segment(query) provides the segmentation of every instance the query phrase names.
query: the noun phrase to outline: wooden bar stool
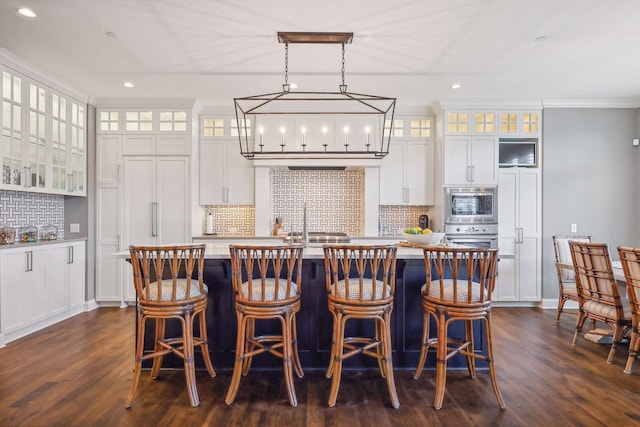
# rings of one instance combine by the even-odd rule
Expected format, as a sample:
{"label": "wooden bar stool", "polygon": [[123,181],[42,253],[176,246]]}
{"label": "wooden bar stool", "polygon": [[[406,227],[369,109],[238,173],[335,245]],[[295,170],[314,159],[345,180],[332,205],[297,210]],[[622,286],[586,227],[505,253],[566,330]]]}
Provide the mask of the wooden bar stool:
{"label": "wooden bar stool", "polygon": [[628,303],[631,311],[632,324],[631,325],[631,333],[629,345],[629,353],[626,364],[624,369],[624,373],[631,374],[633,364],[639,353],[640,347],[640,248],[636,248],[621,246],[617,247],[618,252],[625,278],[627,290]]}
{"label": "wooden bar stool", "polygon": [[[418,379],[423,370],[429,348],[436,348],[436,390],[434,402],[434,409],[441,409],[445,391],[447,360],[457,354],[466,356],[469,373],[472,378],[476,378],[475,359],[487,361],[494,393],[502,410],[506,407],[498,386],[495,371],[492,345],[491,322],[491,298],[495,285],[496,275],[497,249],[468,248],[457,248],[434,246],[428,246],[423,248],[426,273],[426,284],[422,287],[423,319],[423,335],[421,353],[414,379]],[[474,352],[473,320],[481,320],[485,323],[486,333],[487,355]],[[450,324],[455,321],[464,321],[464,338],[460,339],[451,338],[448,334]],[[430,338],[429,325],[432,317],[436,322],[436,337]]]}
{"label": "wooden bar stool", "polygon": [[[362,354],[376,358],[381,375],[386,381],[392,405],[395,409],[400,406],[395,387],[392,359],[391,331],[390,327],[395,287],[395,273],[397,245],[324,245],[324,253],[328,307],[333,317],[333,332],[331,356],[326,376],[332,380],[328,406],[335,407],[340,384],[343,361],[357,354]],[[348,319],[372,319],[375,323],[374,337],[345,337],[345,326]]]}
{"label": "wooden bar stool", "polygon": [[[197,407],[200,403],[196,385],[194,358],[194,347],[199,346],[208,372],[212,377],[216,375],[211,362],[208,349],[205,313],[207,302],[207,287],[203,282],[203,275],[205,244],[191,245],[130,246],[131,261],[137,301],[137,323],[134,379],[124,407],[129,408],[139,382],[143,360],[153,359],[151,378],[156,379],[161,369],[164,354],[173,353],[183,359],[187,388],[191,406]],[[152,353],[144,354],[144,341],[146,322],[150,319],[155,319],[155,343]],[[181,322],[182,335],[177,337],[165,337],[165,322],[169,319],[177,319]],[[199,316],[200,337],[193,337],[194,321]]]}
{"label": "wooden bar stool", "polygon": [[[232,283],[235,296],[235,305],[237,317],[237,331],[236,354],[232,379],[225,400],[228,405],[232,404],[238,391],[241,375],[248,374],[253,356],[266,352],[269,352],[283,359],[285,381],[291,406],[297,406],[293,377],[294,368],[298,377],[303,377],[303,372],[298,355],[295,316],[300,309],[302,257],[303,249],[301,245],[282,245],[262,246],[230,245]],[[282,335],[255,335],[255,321],[261,319],[278,319],[282,327]]]}

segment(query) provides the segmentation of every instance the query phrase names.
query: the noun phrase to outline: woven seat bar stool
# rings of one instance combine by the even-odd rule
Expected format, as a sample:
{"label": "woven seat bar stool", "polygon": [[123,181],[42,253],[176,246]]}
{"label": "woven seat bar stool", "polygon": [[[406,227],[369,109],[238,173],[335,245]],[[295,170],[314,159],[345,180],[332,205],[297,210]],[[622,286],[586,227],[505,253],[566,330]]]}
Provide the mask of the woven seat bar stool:
{"label": "woven seat bar stool", "polygon": [[[253,356],[267,352],[282,358],[283,362],[285,382],[291,406],[297,406],[293,375],[294,369],[297,377],[303,377],[303,372],[298,355],[297,343],[296,316],[300,309],[302,257],[303,251],[302,245],[278,245],[264,246],[230,245],[232,283],[235,296],[235,306],[237,318],[237,330],[236,353],[232,378],[225,401],[229,406],[235,400],[241,377],[249,372]],[[281,322],[282,331],[281,335],[255,335],[255,321],[263,319],[277,319]]]}
{"label": "woven seat bar stool", "polygon": [[624,369],[624,373],[631,374],[633,364],[638,355],[640,348],[640,248],[635,248],[620,246],[617,249],[624,273],[627,289],[627,295],[631,311],[632,321],[631,335],[629,346],[629,355]]}
{"label": "woven seat bar stool", "polygon": [[[606,361],[611,364],[616,350],[625,335],[630,329],[632,324],[631,313],[628,301],[620,297],[618,285],[613,272],[607,244],[571,241],[569,243],[576,276],[576,283],[578,291],[580,309],[573,338],[572,345],[576,345],[578,337],[582,331],[586,319],[591,319],[591,327],[590,334],[612,336],[612,345]],[[612,330],[604,332],[595,328],[596,322],[606,323]]]}
{"label": "woven seat bar stool", "polygon": [[[328,307],[333,317],[332,353],[326,374],[327,378],[332,378],[331,388],[328,403],[330,407],[335,407],[341,379],[343,360],[358,354],[362,354],[376,358],[381,375],[386,381],[392,406],[397,409],[400,405],[395,387],[392,358],[391,331],[390,327],[395,287],[397,245],[323,245],[324,253]],[[344,337],[346,322],[351,319],[372,319],[375,323],[374,337]]]}
{"label": "woven seat bar stool", "polygon": [[[133,268],[133,278],[136,294],[137,322],[134,379],[124,407],[129,408],[138,385],[144,360],[153,359],[151,379],[157,378],[162,366],[163,356],[172,353],[184,359],[184,369],[188,394],[191,406],[197,407],[200,403],[197,390],[194,361],[194,347],[199,347],[207,370],[211,378],[216,375],[209,356],[205,314],[207,303],[207,287],[203,282],[203,275],[205,244],[189,245],[130,246],[131,263]],[[144,354],[144,341],[146,322],[151,319],[155,319],[155,333],[154,348],[152,352]],[[181,325],[182,335],[177,337],[165,337],[165,322],[170,319],[178,319]],[[197,317],[199,321],[200,337],[194,336],[194,321]]]}
{"label": "woven seat bar stool", "polygon": [[[423,247],[426,272],[426,284],[422,287],[423,323],[423,333],[421,355],[413,378],[418,380],[423,370],[429,348],[436,349],[436,391],[434,401],[434,409],[440,409],[443,403],[446,379],[447,361],[457,353],[466,356],[469,375],[476,379],[475,359],[479,359],[488,362],[489,370],[493,391],[501,409],[506,407],[497,383],[492,343],[491,321],[492,297],[496,279],[497,249],[469,248],[458,248],[434,246]],[[474,349],[473,320],[482,320],[485,326],[487,354],[476,353]],[[464,338],[452,338],[448,333],[450,324],[456,321],[464,321]],[[435,337],[430,337],[430,321],[433,317],[436,326]]]}
{"label": "woven seat bar stool", "polygon": [[591,242],[591,236],[553,235],[553,241],[556,264],[556,270],[558,278],[559,292],[557,315],[556,321],[559,322],[565,303],[570,300],[579,303],[575,279],[575,274],[569,246],[569,241],[573,240],[583,242]]}

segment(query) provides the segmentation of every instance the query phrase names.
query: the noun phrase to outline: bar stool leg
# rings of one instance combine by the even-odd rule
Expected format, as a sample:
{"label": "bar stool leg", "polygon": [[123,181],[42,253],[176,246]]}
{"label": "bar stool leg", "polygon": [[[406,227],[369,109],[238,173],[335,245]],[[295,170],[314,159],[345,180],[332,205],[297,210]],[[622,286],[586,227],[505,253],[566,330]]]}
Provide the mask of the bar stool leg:
{"label": "bar stool leg", "polygon": [[385,337],[384,326],[384,320],[378,318],[374,320],[375,322],[375,333],[374,340],[378,342],[378,344],[376,347],[376,352],[380,356],[377,360],[378,367],[382,378],[387,378],[388,374],[386,370],[386,366],[384,357],[385,353],[385,345],[384,341]]}
{"label": "bar stool leg", "polygon": [[344,337],[345,325],[347,318],[341,313],[336,314],[336,323],[335,350],[333,356],[332,376],[332,380],[328,405],[330,407],[335,407],[337,396],[339,390],[342,370],[343,355],[344,347]]}
{"label": "bar stool leg", "polygon": [[206,309],[204,309],[198,313],[199,317],[200,327],[200,337],[202,341],[200,345],[202,355],[206,368],[211,378],[216,376],[210,357],[208,346],[207,332],[206,325],[206,317],[205,315]]}
{"label": "bar stool leg", "polygon": [[418,364],[415,372],[413,378],[417,379],[420,377],[425,365],[428,349],[429,332],[430,324],[430,314],[425,310],[423,310],[423,326],[422,343],[420,355]]}
{"label": "bar stool leg", "polygon": [[133,377],[133,379],[129,394],[125,402],[125,408],[129,409],[138,385],[142,369],[142,359],[144,347],[145,324],[146,320],[145,316],[138,313],[138,321],[136,343]]}
{"label": "bar stool leg", "polygon": [[629,347],[629,355],[623,372],[627,374],[631,374],[633,364],[635,360],[638,356],[638,352],[640,345],[640,341],[636,326],[634,326],[632,330]]}
{"label": "bar stool leg", "polygon": [[339,321],[334,311],[330,309],[332,316],[333,321],[332,328],[332,342],[330,356],[329,364],[325,376],[327,378],[331,378],[333,374],[335,366],[334,360],[337,356],[336,349],[336,340],[340,333],[338,325]]}
{"label": "bar stool leg", "polygon": [[226,405],[231,405],[235,399],[239,386],[239,384],[243,369],[243,363],[245,351],[246,324],[247,320],[241,312],[237,311],[238,325],[236,348],[236,354],[232,378],[225,400]]}
{"label": "bar stool leg", "polygon": [[180,319],[182,324],[184,344],[184,369],[187,388],[190,402],[192,407],[198,407],[200,402],[196,385],[193,338],[193,317],[191,312],[187,311],[184,316],[184,319]]}
{"label": "bar stool leg", "polygon": [[498,386],[497,379],[495,371],[495,364],[492,344],[491,321],[491,314],[490,311],[485,319],[484,319],[486,331],[487,351],[489,362],[489,368],[492,385],[494,393],[501,409],[505,409],[506,406]]}
{"label": "bar stool leg", "polygon": [[382,337],[383,354],[384,358],[383,362],[386,373],[386,377],[388,389],[392,405],[396,409],[400,407],[400,405],[396,390],[394,378],[392,356],[391,333],[390,327],[391,317],[391,311],[384,313],[381,327]]}
{"label": "bar stool leg", "polygon": [[280,318],[282,329],[283,353],[283,363],[285,382],[287,389],[289,401],[292,406],[297,406],[297,401],[293,378],[292,346],[291,331],[292,331],[291,320],[292,316],[291,313],[286,313]]}
{"label": "bar stool leg", "polygon": [[[165,334],[165,319],[155,318],[155,331],[154,352],[158,352],[162,350],[162,348],[159,343],[164,340]],[[150,375],[152,379],[156,379],[159,375],[163,360],[163,355],[160,355],[153,358],[153,363]]]}
{"label": "bar stool leg", "polygon": [[437,329],[438,329],[437,336],[437,351],[436,374],[436,392],[434,400],[434,408],[438,410],[442,407],[445,389],[446,379],[447,357],[447,325],[444,312],[439,312],[436,317]]}
{"label": "bar stool leg", "polygon": [[293,364],[296,374],[299,378],[303,378],[304,374],[299,357],[297,343],[297,330],[295,312],[292,316],[291,327],[292,331],[291,334],[292,346]]}
{"label": "bar stool leg", "polygon": [[[472,320],[464,320],[465,328],[465,341],[469,343],[466,350],[472,353],[474,352],[473,322]],[[476,378],[477,376],[476,372],[475,359],[472,355],[466,355],[468,371],[471,378]]]}
{"label": "bar stool leg", "polygon": [[[251,340],[255,335],[255,318],[251,317],[246,319],[246,324],[245,333],[242,338],[245,342],[245,349],[243,354],[247,354],[252,352],[255,347]],[[247,375],[250,369],[252,361],[252,356],[246,356],[243,362],[242,375]]]}

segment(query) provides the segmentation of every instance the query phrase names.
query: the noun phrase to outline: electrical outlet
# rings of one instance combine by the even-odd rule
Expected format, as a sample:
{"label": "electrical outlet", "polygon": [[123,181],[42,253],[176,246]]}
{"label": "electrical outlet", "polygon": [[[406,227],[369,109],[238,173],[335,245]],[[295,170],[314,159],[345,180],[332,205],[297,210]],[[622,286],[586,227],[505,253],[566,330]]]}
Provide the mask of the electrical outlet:
{"label": "electrical outlet", "polygon": [[577,224],[571,224],[571,231],[572,233],[576,233],[577,231]]}
{"label": "electrical outlet", "polygon": [[71,223],[70,226],[70,233],[79,233],[80,231],[80,225],[77,223]]}

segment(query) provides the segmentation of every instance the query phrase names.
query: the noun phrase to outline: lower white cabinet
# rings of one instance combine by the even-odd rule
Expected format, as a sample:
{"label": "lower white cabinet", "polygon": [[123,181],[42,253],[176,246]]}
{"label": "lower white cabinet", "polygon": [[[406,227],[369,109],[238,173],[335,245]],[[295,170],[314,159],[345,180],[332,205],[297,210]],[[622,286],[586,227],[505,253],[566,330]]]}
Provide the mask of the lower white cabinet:
{"label": "lower white cabinet", "polygon": [[9,248],[0,250],[0,345],[18,338],[71,316],[84,310],[85,294],[85,241],[76,242],[48,244]]}
{"label": "lower white cabinet", "polygon": [[539,168],[501,168],[499,172],[498,200],[499,243],[500,261],[498,265],[498,280],[494,297],[496,301],[541,301],[541,177]]}

